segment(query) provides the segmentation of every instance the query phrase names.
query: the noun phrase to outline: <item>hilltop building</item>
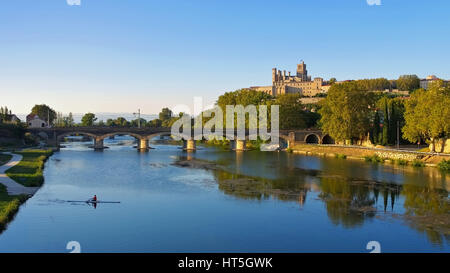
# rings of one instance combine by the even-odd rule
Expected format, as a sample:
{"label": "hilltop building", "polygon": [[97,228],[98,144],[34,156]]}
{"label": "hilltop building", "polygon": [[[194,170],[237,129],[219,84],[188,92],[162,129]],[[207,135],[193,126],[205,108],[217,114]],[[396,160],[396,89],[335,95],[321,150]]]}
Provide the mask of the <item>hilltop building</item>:
{"label": "hilltop building", "polygon": [[[420,82],[420,88],[427,90],[432,83],[438,81],[443,79],[441,79],[439,78],[434,75],[429,75],[431,76],[427,76],[425,79],[421,79]],[[445,82],[449,82],[450,81],[443,80]]]}
{"label": "hilltop building", "polygon": [[309,76],[306,68],[306,64],[302,61],[297,67],[296,75],[291,75],[290,71],[286,76],[286,70],[282,71],[275,68],[272,69],[272,86],[256,86],[250,87],[250,89],[258,91],[267,93],[271,95],[276,96],[282,94],[294,93],[298,93],[304,96],[312,97],[318,94],[325,93],[327,92],[330,86],[324,82],[322,78],[317,77],[311,80],[311,76]]}

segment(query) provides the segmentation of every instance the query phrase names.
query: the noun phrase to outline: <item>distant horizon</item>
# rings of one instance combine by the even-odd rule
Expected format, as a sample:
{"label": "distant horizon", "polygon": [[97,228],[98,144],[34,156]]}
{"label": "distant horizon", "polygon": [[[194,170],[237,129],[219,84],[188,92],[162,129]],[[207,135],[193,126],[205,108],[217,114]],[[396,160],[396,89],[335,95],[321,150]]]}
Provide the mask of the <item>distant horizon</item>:
{"label": "distant horizon", "polygon": [[[124,113],[104,112],[94,112],[97,118],[97,122],[101,120],[105,122],[110,118],[115,119],[119,117],[122,117],[129,121],[137,119],[137,116],[133,115],[133,113],[129,113],[123,112]],[[142,118],[148,121],[158,118],[158,114],[142,114],[141,112],[141,118]],[[82,121],[81,120],[82,116],[87,113],[72,113],[74,120],[74,122],[78,123]],[[14,114],[22,121],[26,121],[26,116],[31,113],[12,113]],[[63,116],[66,116],[70,113],[63,113]]]}

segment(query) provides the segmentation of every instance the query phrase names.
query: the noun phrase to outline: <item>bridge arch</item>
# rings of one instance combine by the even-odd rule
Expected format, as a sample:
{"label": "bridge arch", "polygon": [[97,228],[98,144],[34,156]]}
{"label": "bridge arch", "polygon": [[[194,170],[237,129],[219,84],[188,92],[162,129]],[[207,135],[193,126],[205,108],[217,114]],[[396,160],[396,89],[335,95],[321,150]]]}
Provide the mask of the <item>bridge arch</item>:
{"label": "bridge arch", "polygon": [[39,132],[35,134],[34,135],[39,138],[43,140],[47,140],[49,139],[49,135],[45,132],[41,131],[42,132]]}
{"label": "bridge arch", "polygon": [[94,140],[97,136],[97,135],[90,133],[81,131],[79,132],[75,131],[73,132],[69,132],[61,134],[60,133],[57,137],[57,141],[59,142],[65,138],[65,137],[73,135],[82,135],[92,137]]}
{"label": "bridge arch", "polygon": [[327,134],[323,136],[322,140],[322,144],[335,144],[335,140]]}
{"label": "bridge arch", "polygon": [[320,136],[314,133],[312,133],[307,135],[306,134],[304,142],[308,144],[319,144],[321,139],[322,138],[318,137]]}
{"label": "bridge arch", "polygon": [[171,132],[160,132],[156,133],[149,135],[145,137],[147,140],[151,140],[156,137],[159,136],[171,136]]}
{"label": "bridge arch", "polygon": [[142,135],[130,132],[122,131],[124,132],[113,132],[105,134],[98,136],[99,138],[104,139],[105,139],[112,136],[121,135],[128,135],[133,137],[139,140],[144,139],[146,139],[146,137]]}

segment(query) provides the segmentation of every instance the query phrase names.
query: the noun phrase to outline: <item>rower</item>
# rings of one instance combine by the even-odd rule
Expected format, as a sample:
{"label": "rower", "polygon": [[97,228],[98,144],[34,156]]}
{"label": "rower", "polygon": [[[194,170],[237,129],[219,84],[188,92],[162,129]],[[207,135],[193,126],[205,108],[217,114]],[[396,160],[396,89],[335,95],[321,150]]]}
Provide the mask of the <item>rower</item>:
{"label": "rower", "polygon": [[90,202],[97,202],[97,197],[95,194],[94,197],[88,200]]}

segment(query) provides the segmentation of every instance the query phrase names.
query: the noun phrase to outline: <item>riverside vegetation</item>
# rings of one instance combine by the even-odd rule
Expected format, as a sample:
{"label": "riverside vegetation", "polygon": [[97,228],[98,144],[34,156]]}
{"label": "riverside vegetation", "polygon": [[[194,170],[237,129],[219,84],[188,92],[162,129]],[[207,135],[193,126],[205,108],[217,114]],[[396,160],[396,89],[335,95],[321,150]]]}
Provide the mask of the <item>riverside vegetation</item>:
{"label": "riverside vegetation", "polygon": [[[17,165],[6,171],[6,174],[11,178],[22,185],[30,187],[37,186],[41,186],[44,180],[43,175],[43,169],[45,162],[52,154],[52,150],[26,150],[19,152],[14,152],[23,156],[22,161]],[[19,195],[13,196],[9,195],[5,186],[0,183],[0,232],[6,228],[8,222],[11,221],[19,209],[20,205],[24,203],[30,196],[24,195]],[[5,164],[11,159],[11,155],[0,154],[1,165]]]}
{"label": "riverside vegetation", "polygon": [[6,173],[10,178],[23,185],[28,187],[32,187],[41,186],[44,180],[43,175],[43,170],[45,162],[54,152],[51,150],[26,150],[19,152],[15,153],[24,156],[20,163],[13,167],[7,170]]}

